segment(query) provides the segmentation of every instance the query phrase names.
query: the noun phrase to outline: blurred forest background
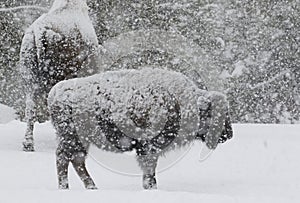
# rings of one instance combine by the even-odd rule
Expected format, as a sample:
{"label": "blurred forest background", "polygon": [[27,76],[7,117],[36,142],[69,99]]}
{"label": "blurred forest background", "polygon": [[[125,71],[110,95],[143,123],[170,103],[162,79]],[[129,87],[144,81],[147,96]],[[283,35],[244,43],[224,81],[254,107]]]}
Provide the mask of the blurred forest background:
{"label": "blurred forest background", "polygon": [[[90,15],[93,21],[100,44],[110,38],[129,31],[142,29],[155,28],[166,30],[175,30],[203,48],[213,64],[220,67],[219,77],[226,81],[224,88],[230,102],[232,118],[234,122],[245,123],[300,123],[300,0],[146,0],[142,1],[132,0],[87,0],[90,8]],[[21,93],[16,71],[22,37],[27,27],[42,14],[46,12],[52,4],[52,0],[0,0],[0,102],[18,109],[23,109],[24,97]]]}

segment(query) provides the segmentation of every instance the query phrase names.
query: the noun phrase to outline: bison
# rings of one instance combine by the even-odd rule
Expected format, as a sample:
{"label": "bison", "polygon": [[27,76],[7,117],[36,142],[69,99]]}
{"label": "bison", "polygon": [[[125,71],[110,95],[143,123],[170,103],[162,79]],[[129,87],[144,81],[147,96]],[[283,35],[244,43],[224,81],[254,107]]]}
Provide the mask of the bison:
{"label": "bison", "polygon": [[25,117],[27,124],[27,128],[23,145],[24,151],[34,151],[33,130],[35,121],[43,122],[48,118],[47,105],[47,97],[50,90],[57,82],[67,79],[76,77],[79,75],[89,75],[94,71],[90,68],[95,66],[97,56],[96,51],[98,48],[98,43],[94,28],[88,16],[88,7],[85,0],[55,0],[49,12],[43,15],[34,22],[27,30],[22,41],[20,53],[20,66],[19,64],[20,73],[24,83],[26,99]]}
{"label": "bison", "polygon": [[48,104],[51,120],[58,136],[58,146],[56,152],[56,160],[59,188],[68,189],[68,166],[70,161],[87,189],[95,189],[96,187],[85,166],[85,160],[90,145],[94,144],[101,149],[118,153],[129,151],[135,151],[137,160],[143,172],[143,189],[156,189],[156,182],[155,171],[159,157],[169,151],[177,147],[181,147],[190,143],[197,139],[203,140],[210,149],[215,149],[219,143],[223,142],[232,137],[232,130],[228,114],[228,105],[226,99],[222,94],[199,89],[192,81],[182,74],[172,71],[148,67],[138,70],[130,70],[110,71],[83,78],[72,79],[60,82],[51,89],[48,99]]}

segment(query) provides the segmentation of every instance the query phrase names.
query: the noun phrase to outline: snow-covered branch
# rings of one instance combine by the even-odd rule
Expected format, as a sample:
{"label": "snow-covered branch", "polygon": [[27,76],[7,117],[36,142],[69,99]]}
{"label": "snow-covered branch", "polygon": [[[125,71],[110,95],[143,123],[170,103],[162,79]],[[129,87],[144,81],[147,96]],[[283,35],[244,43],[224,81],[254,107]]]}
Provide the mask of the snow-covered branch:
{"label": "snow-covered branch", "polygon": [[291,71],[287,70],[285,71],[284,71],[274,76],[270,79],[267,81],[262,82],[255,85],[256,86],[251,86],[250,89],[252,90],[256,89],[261,88],[275,81],[276,79],[281,77],[287,74],[287,73],[291,73],[289,72]]}
{"label": "snow-covered branch", "polygon": [[24,8],[24,10],[28,9],[35,10],[39,10],[45,12],[46,12],[50,9],[44,7],[38,6],[18,6],[16,7],[4,8],[0,8],[0,12],[9,12],[19,10],[23,10]]}

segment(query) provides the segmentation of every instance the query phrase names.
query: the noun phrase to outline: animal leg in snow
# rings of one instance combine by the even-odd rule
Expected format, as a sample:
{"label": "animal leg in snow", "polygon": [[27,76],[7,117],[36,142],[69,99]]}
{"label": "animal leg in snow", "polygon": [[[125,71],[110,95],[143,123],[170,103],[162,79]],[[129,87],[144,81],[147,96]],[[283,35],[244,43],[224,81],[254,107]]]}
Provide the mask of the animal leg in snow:
{"label": "animal leg in snow", "polygon": [[56,154],[56,159],[57,171],[58,179],[59,189],[67,189],[69,188],[68,179],[68,173],[69,159],[68,155],[62,151],[61,151],[59,147],[58,148]]}
{"label": "animal leg in snow", "polygon": [[79,176],[83,182],[85,186],[86,189],[97,189],[97,188],[94,182],[88,172],[86,168],[85,161],[86,157],[86,153],[80,152],[77,153],[72,156],[74,156],[71,161],[73,165],[74,168]]}
{"label": "animal leg in snow", "polygon": [[157,189],[157,184],[155,175],[155,171],[157,166],[158,157],[154,155],[139,155],[141,156],[137,156],[137,160],[140,166],[143,171],[143,188],[146,189]]}
{"label": "animal leg in snow", "polygon": [[27,128],[26,130],[24,139],[23,144],[23,151],[34,151],[34,142],[33,135],[34,125],[36,118],[36,105],[31,96],[28,95],[26,99],[26,104],[25,115],[27,124]]}

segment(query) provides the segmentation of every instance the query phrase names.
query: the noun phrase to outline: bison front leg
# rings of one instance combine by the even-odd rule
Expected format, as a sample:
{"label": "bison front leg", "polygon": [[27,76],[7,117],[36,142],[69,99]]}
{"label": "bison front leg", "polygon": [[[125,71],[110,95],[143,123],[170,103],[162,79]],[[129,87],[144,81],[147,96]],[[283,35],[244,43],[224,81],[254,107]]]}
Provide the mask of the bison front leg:
{"label": "bison front leg", "polygon": [[157,189],[157,184],[155,175],[155,171],[157,166],[158,156],[154,155],[139,155],[141,156],[137,156],[137,160],[143,172],[143,188],[146,189]]}
{"label": "bison front leg", "polygon": [[34,141],[33,136],[34,124],[36,120],[36,104],[33,99],[31,95],[27,95],[26,102],[25,116],[27,124],[27,128],[26,130],[24,139],[23,144],[23,151],[27,151],[26,152],[30,151],[34,151]]}

